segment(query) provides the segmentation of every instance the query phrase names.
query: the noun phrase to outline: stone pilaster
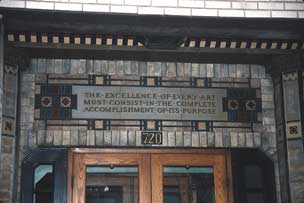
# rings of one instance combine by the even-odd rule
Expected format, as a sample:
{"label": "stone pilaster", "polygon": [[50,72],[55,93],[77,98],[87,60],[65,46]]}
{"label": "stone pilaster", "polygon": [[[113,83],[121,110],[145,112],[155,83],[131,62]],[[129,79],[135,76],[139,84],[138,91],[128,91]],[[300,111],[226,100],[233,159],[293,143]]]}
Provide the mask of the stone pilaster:
{"label": "stone pilaster", "polygon": [[[4,42],[3,38],[4,34],[4,29],[2,21],[2,16],[0,13],[0,133],[2,129],[2,102],[3,84],[3,74],[4,56],[4,46],[3,42]],[[1,133],[0,136],[0,158],[1,156],[1,144],[2,146],[1,137]],[[1,159],[0,161],[0,168],[1,166]]]}
{"label": "stone pilaster", "polygon": [[17,94],[18,90],[17,89],[18,74],[18,70],[16,65],[10,65],[4,64],[3,87],[3,98],[2,121],[2,150],[1,159],[4,160],[2,164],[0,173],[1,179],[0,186],[4,193],[5,201],[9,202],[13,202],[13,194],[15,166],[15,159],[16,161],[15,153],[15,149],[17,137],[16,128],[16,114]]}
{"label": "stone pilaster", "polygon": [[284,129],[285,128],[284,121],[283,95],[282,79],[283,78],[279,75],[274,78],[274,86],[275,92],[274,90],[275,102],[276,125],[277,139],[278,161],[279,176],[277,178],[279,179],[281,192],[280,197],[282,203],[285,203],[289,202],[289,198],[290,198],[289,194],[288,171],[287,161],[286,146],[286,141]]}
{"label": "stone pilaster", "polygon": [[303,94],[303,56],[299,55],[285,56],[276,59],[273,66],[275,93],[276,117],[277,140],[279,172],[280,173],[281,195],[282,203],[286,202],[299,203],[304,201],[304,188],[302,187],[304,183],[304,172],[303,165],[304,161],[303,136],[303,106],[304,101]]}
{"label": "stone pilaster", "polygon": [[[25,55],[20,52],[15,52],[12,48],[8,46],[5,49],[5,53],[3,48],[4,42],[3,35],[1,35],[0,42],[0,111],[0,128],[1,132],[0,147],[1,145],[0,154],[0,203],[10,203],[15,202],[15,194],[14,190],[15,184],[19,179],[17,174],[15,173],[18,168],[16,152],[16,145],[18,142],[17,122],[17,108],[18,86],[18,67],[20,67],[20,64],[24,64],[28,57],[24,57]],[[1,34],[5,31],[2,24],[0,32]]]}
{"label": "stone pilaster", "polygon": [[18,105],[20,109],[20,106],[18,100],[18,93],[20,96],[19,83],[19,72],[24,69],[28,66],[29,58],[26,52],[14,48],[6,45],[4,55],[3,78],[3,86],[2,119],[2,141],[3,141],[2,145],[3,149],[1,158],[4,160],[2,168],[0,171],[0,179],[6,181],[0,181],[0,189],[4,192],[2,197],[0,194],[0,202],[10,203],[14,202],[19,202],[20,194],[19,188],[18,186],[20,182],[21,172],[20,170],[22,155],[20,159],[20,151],[22,152],[22,148],[20,149],[20,143],[24,143],[24,139],[19,135],[23,132],[19,130],[21,127],[20,122],[19,122],[21,118],[20,114],[17,114],[18,110]]}

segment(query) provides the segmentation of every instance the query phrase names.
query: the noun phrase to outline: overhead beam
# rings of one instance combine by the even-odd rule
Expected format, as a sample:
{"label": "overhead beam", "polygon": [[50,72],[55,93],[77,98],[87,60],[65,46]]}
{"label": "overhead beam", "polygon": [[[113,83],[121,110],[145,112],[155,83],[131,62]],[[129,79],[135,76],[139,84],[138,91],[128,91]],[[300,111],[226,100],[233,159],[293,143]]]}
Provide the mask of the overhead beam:
{"label": "overhead beam", "polygon": [[233,18],[197,17],[161,16],[127,15],[111,14],[103,14],[55,11],[20,10],[4,8],[0,8],[0,10],[6,18],[4,23],[8,31],[14,31],[18,32],[25,31],[50,32],[77,33],[92,33],[115,34],[127,34],[137,36],[155,36],[196,37],[238,39],[260,39],[303,40],[304,32],[304,19],[271,19]]}
{"label": "overhead beam", "polygon": [[295,50],[279,50],[249,49],[233,49],[225,48],[227,49],[215,48],[180,48],[172,50],[164,49],[153,49],[153,50],[143,47],[128,47],[110,46],[88,45],[55,44],[45,44],[21,43],[16,42],[7,44],[7,50],[6,54],[9,55],[22,51],[30,58],[73,58],[94,59],[117,60],[131,60],[154,61],[182,62],[205,63],[236,63],[251,64],[249,63],[258,64],[270,64],[274,55],[278,56],[288,54],[295,54],[299,52]]}

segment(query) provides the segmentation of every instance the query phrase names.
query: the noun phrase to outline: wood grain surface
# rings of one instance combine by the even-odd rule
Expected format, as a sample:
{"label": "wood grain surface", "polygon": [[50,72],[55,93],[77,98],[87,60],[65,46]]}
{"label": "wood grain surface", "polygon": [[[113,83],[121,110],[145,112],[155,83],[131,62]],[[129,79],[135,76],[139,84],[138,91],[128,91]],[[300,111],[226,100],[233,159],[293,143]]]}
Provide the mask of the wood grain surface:
{"label": "wood grain surface", "polygon": [[163,187],[164,183],[163,170],[163,166],[183,166],[187,165],[194,166],[206,166],[214,168],[215,202],[216,203],[232,203],[233,199],[231,161],[231,156],[228,150],[218,149],[161,149],[71,149],[69,153],[68,172],[68,203],[85,203],[86,181],[86,167],[89,166],[107,165],[122,166],[138,166],[139,171],[138,178],[139,203],[163,203]]}

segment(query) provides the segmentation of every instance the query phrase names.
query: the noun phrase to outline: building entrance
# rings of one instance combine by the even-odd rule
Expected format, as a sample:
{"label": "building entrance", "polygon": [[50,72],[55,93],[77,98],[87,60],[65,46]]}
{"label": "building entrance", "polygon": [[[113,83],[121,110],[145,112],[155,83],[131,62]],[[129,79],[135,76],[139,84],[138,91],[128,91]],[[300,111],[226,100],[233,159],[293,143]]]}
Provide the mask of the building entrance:
{"label": "building entrance", "polygon": [[180,203],[227,203],[232,202],[231,179],[231,167],[230,154],[224,150],[189,150],[147,149],[137,150],[133,149],[129,150],[125,149],[74,149],[69,153],[68,192],[68,202],[72,203]]}

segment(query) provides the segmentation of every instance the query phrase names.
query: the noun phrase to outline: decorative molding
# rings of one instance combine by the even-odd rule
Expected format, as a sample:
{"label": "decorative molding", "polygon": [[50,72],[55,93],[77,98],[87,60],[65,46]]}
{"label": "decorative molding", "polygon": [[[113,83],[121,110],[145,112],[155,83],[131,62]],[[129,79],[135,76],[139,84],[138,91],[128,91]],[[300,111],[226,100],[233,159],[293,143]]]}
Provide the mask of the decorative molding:
{"label": "decorative molding", "polygon": [[[36,88],[40,90],[35,94],[35,121],[43,121],[45,130],[58,126],[64,126],[68,127],[77,126],[81,126],[89,130],[95,130],[99,129],[106,130],[112,130],[118,128],[130,127],[140,130],[147,130],[152,128],[154,130],[162,130],[180,128],[190,131],[212,131],[223,128],[235,128],[236,124],[240,128],[250,131],[254,131],[254,124],[258,124],[262,122],[260,115],[262,111],[262,99],[260,93],[260,87],[255,88],[251,87],[251,79],[246,79],[239,81],[232,81],[225,79],[192,78],[192,77],[180,79],[176,78],[135,76],[131,78],[123,77],[113,77],[106,75],[90,75],[86,78],[83,77],[79,78],[73,77],[72,83],[69,77],[55,77],[49,75],[46,80],[36,83]],[[142,87],[149,91],[148,88],[162,88],[162,92],[166,88],[183,88],[189,88],[199,90],[214,88],[221,89],[226,92],[221,101],[222,111],[220,116],[228,115],[225,119],[221,117],[212,118],[207,115],[199,120],[195,117],[189,120],[185,120],[177,118],[173,120],[165,117],[163,120],[156,118],[156,110],[154,120],[142,113],[142,118],[132,117],[119,119],[108,117],[91,117],[88,120],[85,116],[80,118],[71,112],[79,109],[83,109],[79,103],[78,97],[82,97],[80,93],[75,92],[76,88],[82,86],[88,89],[90,87],[110,88],[121,87]],[[97,83],[96,78],[103,77],[104,84]],[[198,80],[203,80],[205,85],[204,87],[198,85]],[[163,106],[154,104],[156,109]],[[113,111],[114,115],[120,112]],[[154,82],[148,83],[152,78]],[[75,84],[75,89],[72,88]]]}
{"label": "decorative molding", "polygon": [[18,68],[15,66],[5,65],[4,68],[4,73],[11,75],[16,75],[18,71]]}
{"label": "decorative molding", "polygon": [[15,119],[13,118],[6,117],[2,117],[2,135],[10,136],[14,136],[15,134]]}
{"label": "decorative molding", "polygon": [[9,42],[29,43],[54,44],[62,44],[85,45],[96,45],[113,46],[111,45],[120,46],[144,46],[136,37],[132,36],[111,35],[103,34],[75,34],[53,33],[47,33],[25,32],[20,33],[6,33],[5,39]]}
{"label": "decorative molding", "polygon": [[283,75],[282,78],[283,76],[283,81],[294,81],[298,79],[298,73],[296,72],[292,72],[284,74]]}
{"label": "decorative molding", "polygon": [[226,48],[235,49],[258,49],[281,50],[304,50],[304,41],[286,40],[274,40],[268,39],[262,40],[258,39],[215,39],[200,37],[182,37],[158,36],[148,36],[143,37],[131,36],[99,34],[80,34],[58,33],[21,32],[13,33],[11,32],[6,34],[5,38],[9,42],[41,44],[56,44],[85,45],[90,46],[94,45],[101,46],[116,46],[139,47],[145,46],[147,48],[170,49],[174,49],[178,47],[187,48],[209,48],[228,49]]}
{"label": "decorative molding", "polygon": [[301,139],[302,137],[301,122],[299,121],[297,122],[291,122],[286,124],[286,129],[287,137],[288,141],[290,139]]}

